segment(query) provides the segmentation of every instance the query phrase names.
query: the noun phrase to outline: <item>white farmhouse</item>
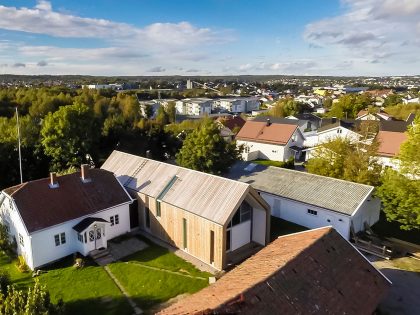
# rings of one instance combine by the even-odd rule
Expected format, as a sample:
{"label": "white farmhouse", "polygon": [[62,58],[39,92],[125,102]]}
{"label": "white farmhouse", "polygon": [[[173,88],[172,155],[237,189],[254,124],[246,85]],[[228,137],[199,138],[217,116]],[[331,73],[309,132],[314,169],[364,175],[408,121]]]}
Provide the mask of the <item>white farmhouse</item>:
{"label": "white farmhouse", "polygon": [[312,229],[327,226],[333,226],[345,239],[350,239],[352,229],[356,233],[365,229],[365,225],[370,226],[379,220],[380,208],[380,201],[372,195],[374,187],[328,177],[275,167],[271,167],[238,161],[231,169],[228,178],[251,184],[271,207],[271,215]]}
{"label": "white farmhouse", "polygon": [[130,205],[134,202],[111,172],[99,169],[89,169],[87,165],[83,165],[81,172],[57,177],[54,172],[47,178],[28,182],[2,190],[0,197],[0,220],[6,227],[12,240],[16,241],[18,254],[23,256],[27,264],[32,270],[77,252],[87,256],[93,250],[107,248],[107,240],[126,233],[138,225],[138,220],[130,223]]}
{"label": "white farmhouse", "polygon": [[180,100],[175,103],[176,111],[177,114],[182,115],[193,115],[198,116],[207,115],[211,114],[213,107],[213,100],[208,98],[196,98],[192,99],[186,99]]}
{"label": "white farmhouse", "polygon": [[277,123],[267,119],[266,121],[248,120],[236,136],[237,144],[239,146],[244,146],[244,150],[242,156],[245,161],[248,161],[258,159],[265,159],[277,161],[285,161],[292,157],[295,158],[299,158],[300,150],[303,144],[304,138],[295,120],[282,120],[284,121],[288,121],[288,123]]}

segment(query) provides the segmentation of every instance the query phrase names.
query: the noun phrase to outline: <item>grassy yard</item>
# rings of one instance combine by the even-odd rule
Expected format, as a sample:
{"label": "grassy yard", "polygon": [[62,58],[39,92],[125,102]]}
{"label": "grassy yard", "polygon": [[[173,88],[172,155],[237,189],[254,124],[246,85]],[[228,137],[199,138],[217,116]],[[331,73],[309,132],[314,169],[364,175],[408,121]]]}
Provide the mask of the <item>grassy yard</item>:
{"label": "grassy yard", "polygon": [[270,226],[271,241],[275,240],[276,238],[280,236],[289,234],[303,231],[308,230],[308,228],[292,223],[276,217],[272,216],[271,217],[271,228]]}
{"label": "grassy yard", "polygon": [[277,161],[265,160],[253,160],[252,163],[254,163],[262,165],[269,166],[282,167],[284,164],[284,162]]}
{"label": "grassy yard", "polygon": [[[208,278],[212,274],[205,272],[201,272],[192,265],[165,249],[148,241],[149,247],[125,258],[123,262],[119,262],[109,265],[110,270],[118,279],[140,307],[146,309],[163,302],[180,294],[197,292],[208,285]],[[149,269],[150,267],[162,269],[160,270]]]}
{"label": "grassy yard", "polygon": [[[130,256],[125,258],[123,262],[118,262],[108,265],[111,271],[141,308],[146,309],[181,294],[197,292],[208,285],[208,278],[211,274],[200,271],[190,264],[164,248],[148,241],[149,247]],[[85,267],[78,269],[73,268],[73,257],[69,256],[43,269],[47,271],[39,276],[40,282],[46,285],[50,293],[52,302],[56,303],[61,298],[65,303],[65,314],[83,314],[127,315],[133,312],[126,299],[116,285],[103,268],[87,260]],[[12,282],[20,289],[25,289],[33,284],[32,272],[24,273],[19,272],[12,261],[4,254],[0,252],[0,269],[9,272]],[[151,269],[157,268],[162,270]]]}
{"label": "grassy yard", "polygon": [[102,267],[89,263],[84,267],[80,269],[76,269],[72,266],[73,262],[72,256],[50,266],[47,270],[48,272],[39,276],[41,283],[45,284],[50,292],[52,300],[55,304],[61,297],[65,303],[65,308],[66,314],[92,314],[96,313],[112,315],[123,314],[131,314],[132,310],[127,301],[118,288]]}
{"label": "grassy yard", "polygon": [[372,226],[372,230],[380,236],[385,237],[392,237],[420,245],[420,230],[405,231],[400,229],[400,224],[396,222],[387,222],[385,215],[381,210],[380,217],[378,222]]}

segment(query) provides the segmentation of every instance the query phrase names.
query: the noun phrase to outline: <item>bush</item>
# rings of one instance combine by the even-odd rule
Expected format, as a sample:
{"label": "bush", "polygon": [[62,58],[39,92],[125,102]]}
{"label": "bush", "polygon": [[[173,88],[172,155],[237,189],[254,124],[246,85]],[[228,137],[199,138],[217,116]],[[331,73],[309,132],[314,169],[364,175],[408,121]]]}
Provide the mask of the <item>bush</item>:
{"label": "bush", "polygon": [[6,294],[8,285],[12,284],[11,283],[10,277],[9,273],[5,271],[1,271],[0,274],[0,292],[3,292],[1,293]]}
{"label": "bush", "polygon": [[25,258],[21,255],[19,255],[16,264],[16,266],[20,272],[24,273],[29,271],[29,268],[27,264],[26,263]]}

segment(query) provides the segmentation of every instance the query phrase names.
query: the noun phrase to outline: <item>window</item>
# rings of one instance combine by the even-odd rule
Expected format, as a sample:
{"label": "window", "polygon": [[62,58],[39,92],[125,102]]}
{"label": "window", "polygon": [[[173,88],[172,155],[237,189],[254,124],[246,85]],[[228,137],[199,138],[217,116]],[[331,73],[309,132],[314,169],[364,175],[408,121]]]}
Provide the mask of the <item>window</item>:
{"label": "window", "polygon": [[184,217],[183,219],[183,245],[184,249],[187,249],[187,221]]}
{"label": "window", "polygon": [[272,153],[277,153],[277,150],[272,150]]}
{"label": "window", "polygon": [[23,248],[24,244],[24,240],[23,237],[20,233],[18,235],[19,239],[19,243]]}
{"label": "window", "polygon": [[161,217],[161,202],[157,200],[156,203],[156,215],[157,217]]}
{"label": "window", "polygon": [[214,259],[215,253],[214,249],[215,243],[215,237],[214,232],[212,229],[210,232],[210,262],[211,264],[214,263]]}
{"label": "window", "polygon": [[95,240],[95,234],[93,230],[90,230],[89,233],[89,241],[91,242]]}
{"label": "window", "polygon": [[85,231],[84,234],[84,243],[87,243],[87,235]]}
{"label": "window", "polygon": [[342,129],[337,129],[337,134],[341,134],[342,133]]}
{"label": "window", "polygon": [[244,201],[235,213],[231,221],[228,226],[234,226],[249,220],[251,220],[252,212],[252,206],[250,205],[245,201]]}
{"label": "window", "polygon": [[313,215],[317,216],[315,215],[317,215],[317,211],[311,209],[307,209],[307,213]]}
{"label": "window", "polygon": [[62,234],[58,234],[54,235],[54,237],[55,245],[58,246],[66,243],[66,238],[65,233],[60,233]]}
{"label": "window", "polygon": [[4,226],[6,230],[7,233],[10,233],[10,225],[8,221],[4,221]]}
{"label": "window", "polygon": [[145,209],[145,224],[146,228],[150,228],[150,210],[147,206]]}
{"label": "window", "polygon": [[66,242],[66,238],[65,233],[61,233],[60,235],[61,239],[61,244],[65,244]]}
{"label": "window", "polygon": [[231,230],[227,230],[226,233],[226,251],[229,251],[231,247]]}
{"label": "window", "polygon": [[245,146],[244,149],[244,153],[249,153],[250,151],[250,150],[249,146]]}
{"label": "window", "polygon": [[83,243],[83,235],[82,234],[78,234],[78,241]]}
{"label": "window", "polygon": [[119,224],[119,215],[113,215],[115,216],[111,216],[110,219],[111,226],[113,226]]}

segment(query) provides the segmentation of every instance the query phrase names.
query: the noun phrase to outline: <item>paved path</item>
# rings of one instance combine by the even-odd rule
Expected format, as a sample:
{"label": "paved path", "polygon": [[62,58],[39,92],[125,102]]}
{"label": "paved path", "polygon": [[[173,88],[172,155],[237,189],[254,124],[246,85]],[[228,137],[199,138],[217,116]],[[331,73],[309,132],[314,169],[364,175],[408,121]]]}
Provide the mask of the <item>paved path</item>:
{"label": "paved path", "polygon": [[156,267],[146,265],[138,262],[132,261],[128,262],[124,262],[127,264],[135,264],[145,268],[155,270],[169,273],[186,277],[193,278],[193,279],[208,280],[208,278],[201,277],[197,276],[193,276],[189,274],[186,274],[181,272],[173,271]]}
{"label": "paved path", "polygon": [[128,293],[118,280],[113,274],[110,270],[108,266],[104,266],[105,271],[107,272],[110,277],[114,282],[128,301],[128,302],[133,309],[134,310],[134,314],[138,315],[143,314],[143,312],[132,299]]}

